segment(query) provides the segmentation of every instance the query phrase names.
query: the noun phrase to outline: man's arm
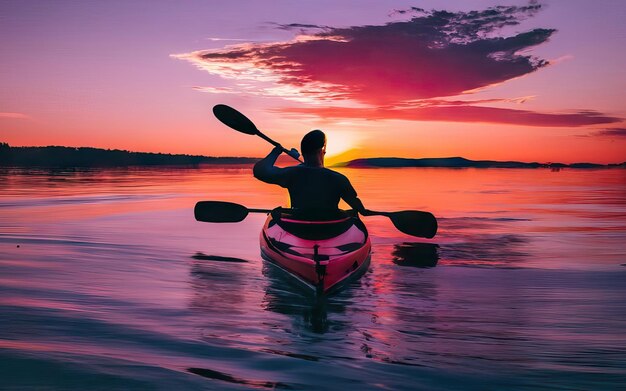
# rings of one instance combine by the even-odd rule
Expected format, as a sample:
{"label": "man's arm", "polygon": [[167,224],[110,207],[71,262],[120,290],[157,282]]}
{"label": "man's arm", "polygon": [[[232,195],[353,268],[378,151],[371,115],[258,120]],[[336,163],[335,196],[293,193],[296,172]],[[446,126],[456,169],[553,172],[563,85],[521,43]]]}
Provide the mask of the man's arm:
{"label": "man's arm", "polygon": [[364,216],[368,216],[372,214],[369,210],[365,208],[361,200],[357,197],[356,197],[352,199],[344,199],[352,209],[356,210],[359,213]]}
{"label": "man's arm", "polygon": [[272,184],[277,184],[284,187],[286,186],[286,177],[283,169],[274,166],[277,159],[283,151],[282,147],[275,147],[267,156],[259,161],[254,165],[253,172],[254,177],[264,182]]}
{"label": "man's arm", "polygon": [[359,213],[364,216],[368,216],[372,214],[372,212],[364,207],[362,201],[358,198],[355,190],[347,178],[344,177],[345,180],[342,198],[351,208],[355,210]]}

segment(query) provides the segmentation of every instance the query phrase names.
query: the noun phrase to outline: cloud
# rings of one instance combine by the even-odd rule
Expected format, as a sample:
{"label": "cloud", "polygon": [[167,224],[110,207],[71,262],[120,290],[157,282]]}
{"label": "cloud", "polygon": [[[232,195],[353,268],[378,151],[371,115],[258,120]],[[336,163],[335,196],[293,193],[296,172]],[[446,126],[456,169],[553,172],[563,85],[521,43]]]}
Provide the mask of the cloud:
{"label": "cloud", "polygon": [[434,99],[408,101],[402,104],[394,105],[395,108],[416,108],[438,106],[462,106],[479,104],[490,103],[503,103],[501,102],[522,104],[535,98],[535,96],[522,96],[524,97],[510,98],[497,98],[473,100],[456,100]]}
{"label": "cloud", "polygon": [[306,31],[315,30],[328,30],[333,29],[329,26],[318,25],[308,24],[295,23],[285,24],[278,24],[272,23],[280,29],[287,30],[296,30],[304,32]]}
{"label": "cloud", "polygon": [[19,119],[27,119],[30,118],[26,115],[21,113],[9,112],[0,112],[0,118]]}
{"label": "cloud", "polygon": [[622,138],[626,138],[626,128],[606,128],[608,129],[599,130],[594,132],[589,135],[591,136],[601,137]]}
{"label": "cloud", "polygon": [[583,111],[572,113],[540,113],[531,111],[501,108],[464,105],[459,102],[452,102],[452,105],[432,105],[407,109],[385,108],[378,107],[373,108],[321,107],[285,108],[278,110],[282,113],[304,115],[311,115],[337,119],[356,118],[377,120],[441,121],[475,123],[495,123],[517,125],[551,127],[572,127],[619,122],[623,119],[607,116],[600,113],[591,111]]}
{"label": "cloud", "polygon": [[231,38],[230,38],[210,37],[205,39],[212,41],[250,41],[249,39]]}
{"label": "cloud", "polygon": [[539,10],[542,5],[532,3],[523,7],[494,7],[481,11],[461,12],[410,10],[404,12],[418,13],[408,20],[391,22],[383,25],[370,25],[341,28],[297,23],[277,25],[281,29],[300,29],[303,33],[291,42],[284,42],[229,45],[222,49],[200,51],[174,56],[192,62],[204,70],[227,79],[278,83],[284,88],[276,90],[276,96],[284,97],[279,92],[288,90],[287,99],[296,93],[314,100],[334,101],[347,100],[376,105],[392,104],[400,101],[459,95],[464,92],[481,88],[528,74],[548,64],[547,61],[521,53],[548,40],[555,30],[551,29],[536,29],[507,37],[497,36],[498,31],[506,26],[516,25]]}
{"label": "cloud", "polygon": [[416,8],[393,11],[404,19],[383,24],[342,27],[295,23],[274,25],[277,29],[299,31],[299,35],[290,42],[246,43],[172,56],[192,62],[201,69],[234,82],[228,87],[195,87],[202,91],[219,94],[241,93],[255,96],[276,97],[311,104],[311,107],[284,109],[287,113],[337,118],[392,119],[427,121],[481,122],[537,126],[579,126],[614,123],[621,120],[592,111],[564,113],[545,113],[483,106],[490,103],[523,103],[533,96],[510,99],[459,100],[451,97],[465,95],[527,75],[550,64],[547,60],[529,55],[529,50],[548,41],[556,30],[539,28],[506,36],[502,32],[505,27],[516,26],[541,10],[542,5],[534,0],[523,6],[495,6],[480,11],[454,12]]}

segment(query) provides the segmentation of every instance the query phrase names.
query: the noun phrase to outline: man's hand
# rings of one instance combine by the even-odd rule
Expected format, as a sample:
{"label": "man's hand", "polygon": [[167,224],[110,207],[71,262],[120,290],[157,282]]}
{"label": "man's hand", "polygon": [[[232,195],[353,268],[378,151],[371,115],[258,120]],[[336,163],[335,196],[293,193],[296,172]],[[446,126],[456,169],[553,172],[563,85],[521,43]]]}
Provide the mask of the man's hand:
{"label": "man's hand", "polygon": [[372,211],[368,209],[364,209],[358,212],[364,216],[370,216],[375,215],[378,213],[373,211]]}
{"label": "man's hand", "polygon": [[287,153],[288,155],[296,159],[298,159],[300,156],[300,154],[297,149],[293,148],[288,152]]}
{"label": "man's hand", "polygon": [[292,157],[296,159],[297,159],[301,156],[300,155],[297,149],[293,148],[291,150],[287,150],[281,145],[277,145],[279,146],[275,146],[271,153],[272,154],[280,155],[283,152]]}

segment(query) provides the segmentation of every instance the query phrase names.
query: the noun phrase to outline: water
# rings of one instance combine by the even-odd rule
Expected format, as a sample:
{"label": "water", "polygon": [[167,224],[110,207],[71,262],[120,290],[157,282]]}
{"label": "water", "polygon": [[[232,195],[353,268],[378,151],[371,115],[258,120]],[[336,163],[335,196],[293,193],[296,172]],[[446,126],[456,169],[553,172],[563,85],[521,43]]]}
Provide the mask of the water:
{"label": "water", "polygon": [[143,169],[66,171],[0,170],[0,388],[5,389],[395,389],[564,389],[571,390],[624,389],[626,382],[626,170],[550,170],[466,169],[345,169],[367,207],[382,210],[424,209],[440,217],[440,232],[434,240],[412,238],[397,232],[385,217],[366,217],[374,248],[370,270],[351,286],[326,300],[316,301],[259,258],[258,235],[265,215],[251,215],[242,223],[220,225],[194,222],[191,209],[197,200],[226,200],[264,209],[288,202],[284,190],[254,181],[249,167],[216,167],[199,169]]}

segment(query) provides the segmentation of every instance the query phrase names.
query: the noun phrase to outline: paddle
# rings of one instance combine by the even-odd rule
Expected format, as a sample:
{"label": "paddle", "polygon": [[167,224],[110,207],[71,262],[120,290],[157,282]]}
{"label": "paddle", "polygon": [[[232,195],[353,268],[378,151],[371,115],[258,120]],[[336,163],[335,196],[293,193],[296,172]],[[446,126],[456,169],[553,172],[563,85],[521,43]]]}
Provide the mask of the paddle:
{"label": "paddle", "polygon": [[206,222],[222,223],[223,222],[239,222],[245,219],[249,213],[271,213],[272,209],[249,209],[242,205],[230,202],[214,201],[201,201],[196,203],[194,210],[194,216],[197,221]]}
{"label": "paddle", "polygon": [[379,215],[388,217],[396,228],[400,231],[411,236],[422,237],[430,239],[436,235],[438,227],[438,224],[436,219],[432,213],[423,211],[407,210],[406,211],[390,212],[369,211],[368,215]]}
{"label": "paddle", "polygon": [[[386,212],[369,211],[368,215],[379,215],[388,217],[399,231],[412,236],[428,238],[434,237],[437,231],[437,222],[435,217],[429,212],[417,211],[408,210],[410,211]],[[214,201],[199,201],[194,208],[194,214],[197,221],[218,223],[225,222],[239,222],[245,219],[249,213],[271,213],[272,209],[249,209],[242,205],[230,202]]]}
{"label": "paddle", "polygon": [[283,152],[302,163],[302,160],[299,159],[300,154],[295,149],[291,150],[286,150],[282,145],[268,137],[259,130],[256,127],[252,121],[243,114],[232,107],[222,104],[218,104],[213,107],[213,112],[216,118],[229,127],[242,133],[252,135],[256,135],[267,141],[273,145],[282,148]]}

